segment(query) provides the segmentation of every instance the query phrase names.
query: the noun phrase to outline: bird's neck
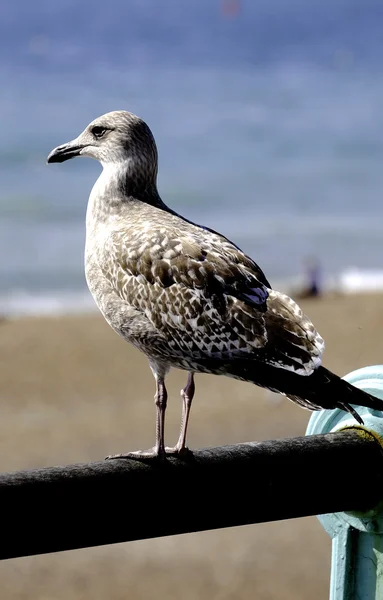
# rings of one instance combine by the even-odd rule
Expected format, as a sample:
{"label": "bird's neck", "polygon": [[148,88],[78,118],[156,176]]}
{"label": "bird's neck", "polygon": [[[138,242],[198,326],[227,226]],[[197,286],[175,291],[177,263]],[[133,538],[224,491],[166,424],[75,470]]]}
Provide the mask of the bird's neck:
{"label": "bird's neck", "polygon": [[156,172],[151,176],[147,173],[140,174],[139,172],[133,170],[128,161],[115,164],[109,164],[103,165],[103,170],[92,189],[89,200],[88,217],[92,216],[102,220],[114,214],[120,214],[124,209],[124,205],[128,210],[128,205],[137,202],[143,202],[160,208],[167,209],[166,205],[162,201],[157,190],[156,179]]}

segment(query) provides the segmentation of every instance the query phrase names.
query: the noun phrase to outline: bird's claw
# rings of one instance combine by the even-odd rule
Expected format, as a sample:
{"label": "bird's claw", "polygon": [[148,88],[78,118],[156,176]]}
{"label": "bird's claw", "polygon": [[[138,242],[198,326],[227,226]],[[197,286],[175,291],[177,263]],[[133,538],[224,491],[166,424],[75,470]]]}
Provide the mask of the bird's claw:
{"label": "bird's claw", "polygon": [[152,459],[161,458],[162,454],[157,448],[153,448],[148,450],[141,450],[124,453],[114,455],[110,455],[105,458],[105,460],[124,459],[147,460]]}
{"label": "bird's claw", "polygon": [[176,446],[174,447],[166,447],[165,449],[165,453],[166,455],[175,456],[180,456],[188,454],[191,452],[187,447],[180,447]]}
{"label": "bird's claw", "polygon": [[176,447],[166,447],[162,450],[160,449],[154,448],[147,450],[140,450],[119,454],[106,456],[104,460],[126,459],[143,460],[163,459],[167,456],[183,456],[190,453],[190,451],[188,448],[175,446]]}

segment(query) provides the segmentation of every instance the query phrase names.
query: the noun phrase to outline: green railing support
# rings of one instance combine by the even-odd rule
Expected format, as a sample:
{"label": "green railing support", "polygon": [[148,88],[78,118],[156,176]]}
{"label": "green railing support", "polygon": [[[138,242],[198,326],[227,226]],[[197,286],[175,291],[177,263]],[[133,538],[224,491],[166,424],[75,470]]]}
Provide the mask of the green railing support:
{"label": "green railing support", "polygon": [[[330,592],[330,600],[383,600],[383,488],[382,491],[382,502],[373,510],[363,513],[341,513],[318,515],[319,520],[332,539],[332,558]],[[383,418],[381,413],[366,408],[356,407],[364,421],[364,426],[360,426],[348,414],[340,410],[325,411],[314,413],[310,420],[306,433],[308,435],[333,432],[346,428],[359,429],[361,435],[372,435],[383,446]],[[383,364],[359,369],[347,375],[343,378],[358,387],[378,397],[383,399]],[[344,464],[344,471],[338,476],[348,478],[355,478],[355,485],[369,486],[369,481],[363,479],[363,464]]]}

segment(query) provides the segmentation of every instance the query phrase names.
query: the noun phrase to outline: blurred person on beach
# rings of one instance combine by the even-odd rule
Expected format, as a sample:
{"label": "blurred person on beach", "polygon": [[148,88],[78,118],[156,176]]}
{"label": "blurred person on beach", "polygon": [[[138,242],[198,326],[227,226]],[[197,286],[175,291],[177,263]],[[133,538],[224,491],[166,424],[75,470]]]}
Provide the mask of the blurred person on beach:
{"label": "blurred person on beach", "polygon": [[315,257],[308,257],[304,262],[305,266],[305,270],[306,284],[300,292],[298,292],[297,297],[302,298],[317,298],[321,297],[323,292],[322,287],[322,271],[321,266],[319,260]]}

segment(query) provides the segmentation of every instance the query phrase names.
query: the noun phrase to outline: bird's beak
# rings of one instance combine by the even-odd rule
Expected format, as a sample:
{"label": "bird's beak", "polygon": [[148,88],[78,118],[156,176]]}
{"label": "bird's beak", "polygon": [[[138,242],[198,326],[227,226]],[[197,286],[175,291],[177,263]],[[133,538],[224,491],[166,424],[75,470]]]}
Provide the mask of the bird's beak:
{"label": "bird's beak", "polygon": [[50,153],[47,158],[47,164],[54,163],[60,163],[80,155],[81,151],[85,146],[78,143],[77,139],[59,146],[53,149]]}

